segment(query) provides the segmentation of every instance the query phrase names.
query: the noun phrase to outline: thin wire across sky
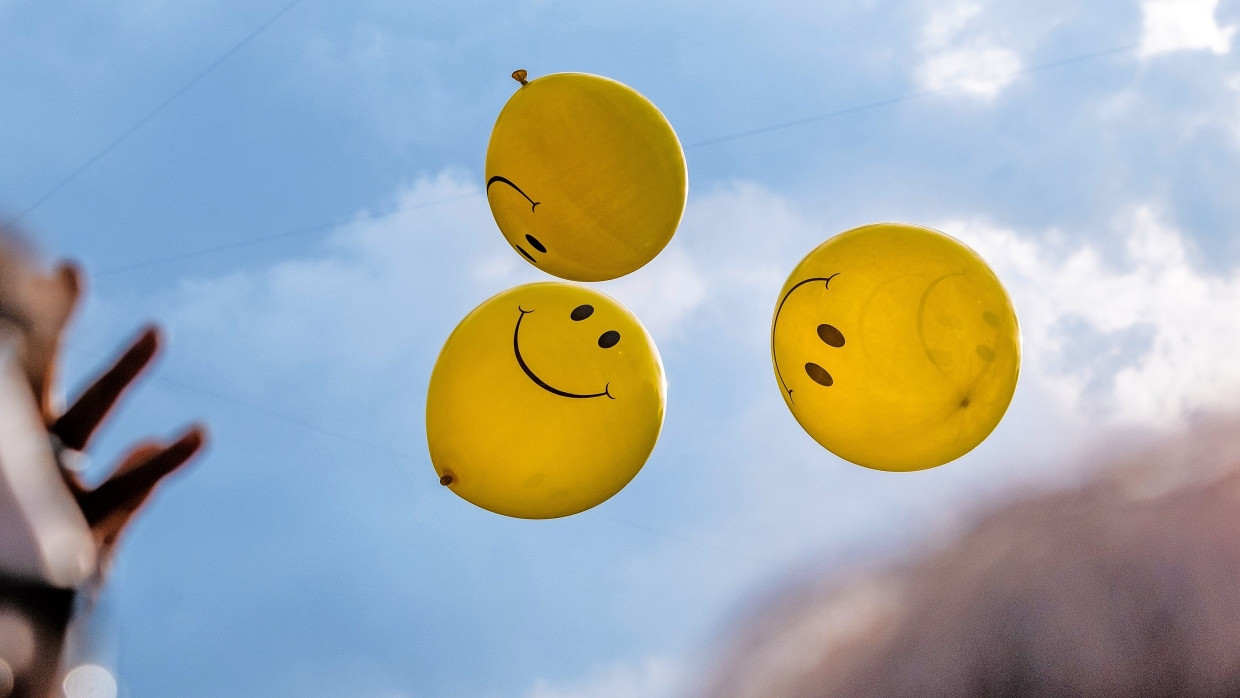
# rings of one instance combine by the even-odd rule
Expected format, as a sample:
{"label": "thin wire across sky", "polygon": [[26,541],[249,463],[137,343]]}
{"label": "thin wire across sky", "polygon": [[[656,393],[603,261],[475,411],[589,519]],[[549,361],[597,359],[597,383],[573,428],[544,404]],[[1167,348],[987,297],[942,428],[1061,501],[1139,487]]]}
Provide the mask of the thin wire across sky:
{"label": "thin wire across sky", "polygon": [[279,20],[302,0],[293,0],[259,25],[183,84],[157,105],[146,113],[107,144],[59,180],[43,194],[5,223],[5,227],[14,227],[37,209],[131,137],[173,103],[183,96],[206,77]]}

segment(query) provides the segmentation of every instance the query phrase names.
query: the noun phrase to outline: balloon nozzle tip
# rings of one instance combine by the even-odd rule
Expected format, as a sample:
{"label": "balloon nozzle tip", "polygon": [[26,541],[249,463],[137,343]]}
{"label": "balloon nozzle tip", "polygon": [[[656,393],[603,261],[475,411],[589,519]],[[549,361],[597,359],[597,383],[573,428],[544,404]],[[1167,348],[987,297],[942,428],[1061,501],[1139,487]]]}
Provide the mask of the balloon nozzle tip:
{"label": "balloon nozzle tip", "polygon": [[444,474],[439,480],[440,484],[444,486],[450,485],[454,480],[453,476],[449,474]]}
{"label": "balloon nozzle tip", "polygon": [[514,71],[511,75],[513,79],[519,82],[522,86],[528,84],[527,78],[528,72],[524,69],[519,69]]}

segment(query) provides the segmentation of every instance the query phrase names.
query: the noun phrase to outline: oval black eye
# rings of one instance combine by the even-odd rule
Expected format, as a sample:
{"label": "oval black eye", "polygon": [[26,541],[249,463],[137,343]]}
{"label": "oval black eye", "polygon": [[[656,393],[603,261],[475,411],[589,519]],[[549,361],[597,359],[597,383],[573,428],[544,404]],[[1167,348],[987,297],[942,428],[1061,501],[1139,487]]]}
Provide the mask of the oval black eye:
{"label": "oval black eye", "polygon": [[833,384],[833,380],[829,373],[822,367],[814,363],[810,362],[805,365],[805,370],[808,376],[814,381],[825,387],[829,387]]}
{"label": "oval black eye", "polygon": [[614,330],[610,330],[603,333],[598,340],[598,345],[602,348],[606,349],[614,346],[620,341],[620,333]]}
{"label": "oval black eye", "polygon": [[537,239],[531,235],[527,234],[526,239],[534,248],[540,252],[544,253],[548,252],[547,251],[546,247]]}
{"label": "oval black eye", "polygon": [[817,328],[817,333],[822,340],[824,342],[830,346],[838,348],[843,346],[845,342],[844,336],[838,329],[831,325],[827,324],[820,324]]}
{"label": "oval black eye", "polygon": [[573,309],[570,314],[570,318],[574,321],[581,321],[591,316],[595,309],[590,304],[582,304]]}

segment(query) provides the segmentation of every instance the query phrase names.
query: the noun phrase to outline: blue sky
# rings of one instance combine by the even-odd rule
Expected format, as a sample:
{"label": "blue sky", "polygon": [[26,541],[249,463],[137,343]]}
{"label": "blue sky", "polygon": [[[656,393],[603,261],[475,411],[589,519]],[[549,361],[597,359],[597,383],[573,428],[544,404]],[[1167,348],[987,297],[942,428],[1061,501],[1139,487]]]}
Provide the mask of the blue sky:
{"label": "blue sky", "polygon": [[[132,439],[203,418],[213,430],[209,454],[163,491],[127,539],[112,582],[89,626],[99,643],[87,658],[111,669],[124,696],[510,696],[544,698],[677,695],[694,687],[730,624],[798,570],[840,568],[935,541],[1002,496],[1083,476],[1089,465],[1072,455],[1099,440],[1173,429],[1201,414],[1240,408],[1240,235],[1240,64],[1234,52],[1240,5],[1236,0],[1096,2],[985,0],[824,3],[464,3],[454,6],[303,0],[21,220],[47,255],[77,258],[91,274],[91,294],[69,343],[69,392],[147,319],[163,323],[171,340],[159,367],[97,443],[90,471],[99,476]],[[438,348],[462,316],[490,295],[540,276],[505,245],[480,194],[486,140],[517,69],[603,73],[639,89],[663,110],[687,147],[689,207],[673,243],[645,269],[600,286],[645,321],[662,352],[670,387],[663,435],[644,471],[614,499],[582,515],[543,523],[504,519],[468,505],[439,486],[426,456],[423,415],[426,382]],[[884,474],[843,463],[805,436],[783,405],[769,365],[768,321],[780,284],[800,257],[832,234],[874,220],[905,220],[940,228],[978,249],[1010,288],[1024,330],[1025,364],[1013,407],[989,440],[964,459],[926,473]],[[21,213],[287,4],[127,1],[68,9],[38,2],[0,2],[0,212]],[[919,97],[740,138],[718,138],[916,93]]]}

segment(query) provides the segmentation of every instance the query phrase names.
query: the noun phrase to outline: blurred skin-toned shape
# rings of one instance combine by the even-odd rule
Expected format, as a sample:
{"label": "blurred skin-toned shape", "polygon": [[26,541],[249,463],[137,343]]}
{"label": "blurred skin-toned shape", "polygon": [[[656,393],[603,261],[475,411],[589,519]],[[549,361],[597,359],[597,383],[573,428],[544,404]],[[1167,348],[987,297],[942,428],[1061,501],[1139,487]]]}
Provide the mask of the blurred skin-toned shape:
{"label": "blurred skin-toned shape", "polygon": [[[52,398],[58,354],[66,326],[82,293],[81,273],[72,265],[62,264],[49,273],[39,268],[30,252],[9,235],[0,230],[0,320],[21,336],[21,360],[49,434],[63,449],[82,450],[122,394],[156,355],[161,340],[155,328],[150,327],[65,410],[58,409]],[[40,697],[52,695],[66,627],[70,616],[75,592],[17,580],[4,574],[4,561],[0,559],[0,625],[7,640],[0,643],[0,677],[0,695]],[[76,474],[62,468],[61,475],[89,525],[97,546],[102,573],[124,529],[164,478],[187,463],[204,445],[205,430],[195,425],[170,442],[152,439],[136,444],[106,480],[95,488],[87,487]]]}
{"label": "blurred skin-toned shape", "polygon": [[1020,500],[981,520],[971,531],[941,550],[876,572],[830,577],[784,593],[755,614],[727,651],[702,696],[717,698],[917,696],[1240,696],[1240,543],[1240,420],[1214,422],[1117,460],[1107,474],[1078,489]]}

